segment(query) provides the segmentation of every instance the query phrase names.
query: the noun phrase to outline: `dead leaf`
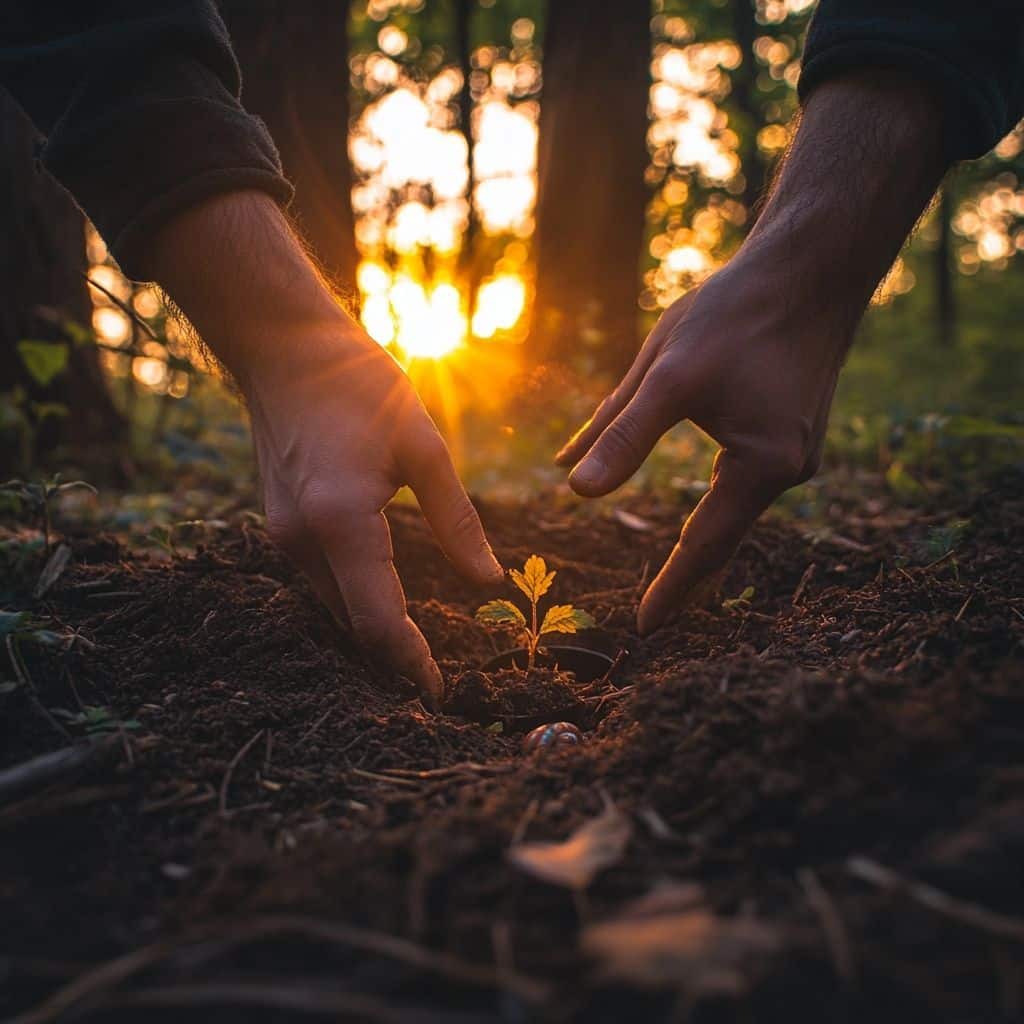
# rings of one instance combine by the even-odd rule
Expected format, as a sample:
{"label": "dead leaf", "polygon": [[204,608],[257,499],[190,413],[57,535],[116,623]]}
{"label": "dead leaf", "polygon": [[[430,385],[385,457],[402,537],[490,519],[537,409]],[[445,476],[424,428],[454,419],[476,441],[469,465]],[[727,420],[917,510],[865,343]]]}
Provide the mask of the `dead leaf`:
{"label": "dead leaf", "polygon": [[585,823],[563,842],[533,842],[514,845],[508,850],[508,858],[512,864],[534,877],[551,884],[581,890],[589,886],[598,873],[620,861],[632,836],[632,824],[629,818],[611,802],[599,816]]}
{"label": "dead leaf", "polygon": [[698,886],[671,882],[655,889],[615,918],[583,929],[582,949],[597,960],[606,976],[650,988],[675,988],[699,996],[739,996],[746,992],[766,967],[771,957],[781,949],[781,940],[775,928],[755,919],[724,917],[694,903],[701,898]]}
{"label": "dead leaf", "polygon": [[612,513],[615,520],[621,525],[634,532],[650,532],[654,525],[651,521],[622,509],[616,508]]}
{"label": "dead leaf", "polygon": [[32,595],[37,599],[41,598],[53,585],[62,574],[67,566],[72,553],[69,545],[61,543],[50,555],[41,573]]}

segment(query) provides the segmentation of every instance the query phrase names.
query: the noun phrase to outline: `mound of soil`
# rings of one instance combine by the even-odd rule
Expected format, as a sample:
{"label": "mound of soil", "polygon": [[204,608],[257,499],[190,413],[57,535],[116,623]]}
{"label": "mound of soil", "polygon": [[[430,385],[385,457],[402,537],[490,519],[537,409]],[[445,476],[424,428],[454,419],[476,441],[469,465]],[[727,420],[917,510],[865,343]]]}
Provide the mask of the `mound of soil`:
{"label": "mound of soil", "polygon": [[[442,714],[427,714],[410,687],[372,667],[258,530],[242,519],[197,551],[165,562],[123,549],[114,537],[72,537],[73,561],[34,611],[74,639],[68,651],[23,645],[31,683],[0,695],[0,772],[67,743],[40,709],[110,708],[108,751],[84,773],[0,804],[0,1016],[38,1010],[20,1020],[245,1020],[340,1019],[384,1021],[673,1020],[967,1020],[1012,1019],[1024,1005],[1024,593],[1024,474],[1006,473],[986,493],[909,511],[875,495],[835,506],[829,528],[814,533],[768,518],[743,545],[716,593],[650,639],[637,638],[632,622],[641,588],[673,544],[682,510],[639,502],[624,517],[599,506],[483,507],[483,518],[503,564],[516,566],[537,549],[559,573],[552,596],[592,612],[607,649],[623,652],[609,676],[587,684],[556,670],[482,672],[497,643],[471,616],[493,594],[458,579],[414,512],[391,512],[397,562],[417,620],[449,680]],[[555,854],[576,868],[600,846],[593,882],[565,888],[507,854],[524,843],[564,840],[589,822],[588,837]],[[586,737],[580,746],[523,754],[523,732],[552,719],[576,722]],[[957,516],[970,523],[951,549],[935,553],[935,531]],[[751,601],[722,603],[752,585]]]}

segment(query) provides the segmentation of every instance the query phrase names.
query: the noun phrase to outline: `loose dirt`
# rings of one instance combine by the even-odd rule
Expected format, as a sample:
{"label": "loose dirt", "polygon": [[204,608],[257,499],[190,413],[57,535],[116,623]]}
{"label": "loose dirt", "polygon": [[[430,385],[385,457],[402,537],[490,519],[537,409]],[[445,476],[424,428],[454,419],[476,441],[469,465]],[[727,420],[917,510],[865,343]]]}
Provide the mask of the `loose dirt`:
{"label": "loose dirt", "polygon": [[[482,672],[480,666],[507,643],[472,620],[475,607],[500,593],[472,587],[455,576],[414,511],[391,512],[396,558],[415,618],[431,643],[450,685],[442,715],[427,714],[409,685],[372,668],[260,531],[240,519],[193,553],[162,561],[124,549],[115,536],[72,536],[73,562],[35,611],[79,638],[68,653],[26,648],[28,669],[45,707],[103,706],[130,722],[109,758],[85,775],[0,807],[0,1017],[39,1006],[99,964],[130,954],[117,970],[85,978],[67,1000],[87,1020],[293,1020],[320,1013],[330,1019],[419,1021],[640,1020],[965,1020],[1011,1019],[1024,1008],[1024,565],[1024,473],[1006,472],[985,492],[905,510],[875,494],[836,505],[826,531],[768,518],[744,544],[715,594],[648,640],[635,636],[632,617],[645,581],[672,545],[683,509],[638,500],[619,518],[606,507],[481,507],[502,564],[519,565],[535,550],[559,573],[551,596],[593,613],[604,649],[624,652],[609,677],[585,684],[554,670]],[[563,839],[613,804],[629,820],[630,842],[585,891],[571,892],[527,875],[506,857],[511,843]],[[0,697],[0,770],[63,744],[21,692]],[[585,730],[581,747],[523,755],[521,736],[540,722],[565,719]],[[936,531],[958,516],[970,521],[952,552],[935,551]],[[641,898],[611,954],[598,940]],[[70,1019],[60,1002],[32,1021]],[[750,585],[752,600],[722,608]]]}

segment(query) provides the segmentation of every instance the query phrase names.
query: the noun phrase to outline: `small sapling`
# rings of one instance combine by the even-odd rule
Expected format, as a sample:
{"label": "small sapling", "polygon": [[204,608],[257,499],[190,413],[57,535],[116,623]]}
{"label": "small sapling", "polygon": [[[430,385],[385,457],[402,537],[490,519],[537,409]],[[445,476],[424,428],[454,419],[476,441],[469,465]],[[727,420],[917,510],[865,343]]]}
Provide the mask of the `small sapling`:
{"label": "small sapling", "polygon": [[507,626],[517,630],[523,638],[528,657],[527,671],[533,668],[542,637],[555,633],[570,634],[595,626],[591,614],[567,604],[550,606],[539,622],[538,601],[549,591],[557,571],[548,571],[545,560],[538,555],[531,555],[526,561],[522,571],[510,569],[511,579],[530,602],[530,619],[511,601],[503,599],[492,600],[481,606],[476,613],[476,620],[488,626]]}

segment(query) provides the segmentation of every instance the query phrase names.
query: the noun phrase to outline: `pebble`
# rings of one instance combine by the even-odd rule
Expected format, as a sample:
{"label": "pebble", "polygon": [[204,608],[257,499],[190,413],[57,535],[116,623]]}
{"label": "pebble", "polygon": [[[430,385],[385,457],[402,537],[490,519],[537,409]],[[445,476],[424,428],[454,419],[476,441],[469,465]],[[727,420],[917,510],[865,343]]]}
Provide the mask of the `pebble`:
{"label": "pebble", "polygon": [[573,746],[583,742],[583,735],[577,726],[568,722],[556,722],[537,727],[531,731],[524,737],[523,744],[524,751],[529,753],[539,749],[552,747]]}

